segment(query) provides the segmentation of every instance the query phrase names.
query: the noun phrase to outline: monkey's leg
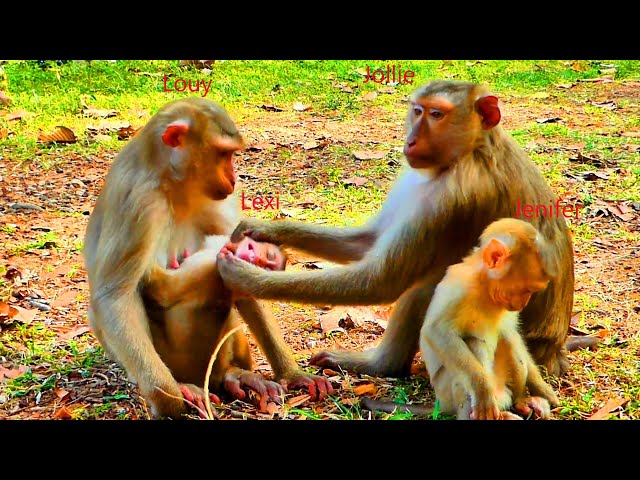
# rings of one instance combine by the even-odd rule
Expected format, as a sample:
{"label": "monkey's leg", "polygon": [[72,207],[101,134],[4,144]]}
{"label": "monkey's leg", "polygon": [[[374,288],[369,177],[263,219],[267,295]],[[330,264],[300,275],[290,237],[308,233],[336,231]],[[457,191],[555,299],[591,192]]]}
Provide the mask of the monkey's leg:
{"label": "monkey's leg", "polygon": [[322,351],[312,356],[310,363],[323,367],[340,368],[374,376],[400,377],[409,375],[411,364],[418,349],[419,335],[427,309],[435,289],[435,282],[424,281],[417,284],[402,295],[396,304],[386,330],[379,345],[374,348],[360,352],[339,350],[331,351]]}
{"label": "monkey's leg", "polygon": [[338,263],[343,263],[360,260],[371,247],[375,241],[377,236],[375,230],[369,227],[330,227],[292,221],[266,222],[253,219],[243,219],[237,227],[231,237],[231,241],[238,241],[246,234],[255,240],[289,246]]}
{"label": "monkey's leg", "polygon": [[538,365],[544,367],[550,375],[558,376],[564,373],[569,367],[565,346],[571,313],[572,303],[571,298],[573,285],[573,281],[569,282],[571,286],[559,284],[567,279],[559,278],[558,280],[550,283],[548,287],[534,297],[520,315],[522,328],[522,334],[525,338],[528,350]]}
{"label": "monkey's leg", "polygon": [[267,309],[267,305],[260,305],[254,298],[241,298],[236,301],[236,306],[240,314],[248,325],[270,363],[274,372],[275,377],[285,389],[299,387],[307,387],[313,400],[318,396],[321,400],[328,394],[333,394],[333,387],[329,381],[323,377],[306,373],[296,364],[291,351],[283,340],[275,320]]}

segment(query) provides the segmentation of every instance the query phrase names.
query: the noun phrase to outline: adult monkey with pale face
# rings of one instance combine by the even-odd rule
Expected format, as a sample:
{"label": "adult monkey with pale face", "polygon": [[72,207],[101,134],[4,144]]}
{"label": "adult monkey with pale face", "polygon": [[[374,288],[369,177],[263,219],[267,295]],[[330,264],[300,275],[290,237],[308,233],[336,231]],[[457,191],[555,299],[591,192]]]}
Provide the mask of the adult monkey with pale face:
{"label": "adult monkey with pale face", "polygon": [[[252,219],[243,220],[232,235],[232,241],[247,235],[256,240],[288,245],[348,266],[312,272],[267,272],[227,255],[218,255],[219,270],[227,286],[257,297],[285,301],[327,304],[377,304],[398,301],[381,342],[376,348],[363,351],[323,351],[313,356],[310,363],[331,368],[339,367],[371,375],[390,376],[407,375],[418,347],[419,332],[436,286],[443,277],[448,266],[460,262],[486,227],[499,218],[516,216],[517,204],[549,204],[555,196],[535,165],[499,123],[501,116],[498,100],[486,87],[467,82],[433,81],[419,88],[411,95],[406,124],[407,134],[404,151],[408,164],[395,183],[379,213],[366,225],[359,227],[327,227],[290,221],[262,222]],[[544,291],[535,294],[521,315],[522,334],[534,359],[552,374],[560,374],[569,367],[564,347],[573,303],[573,251],[569,232],[564,219],[539,217],[530,220],[549,244],[549,261],[557,274]]]}
{"label": "adult monkey with pale face", "polygon": [[[178,417],[187,410],[182,396],[203,406],[203,387],[208,361],[218,341],[239,323],[235,308],[247,323],[272,366],[276,378],[285,387],[306,386],[314,398],[333,391],[327,379],[305,373],[296,363],[271,316],[253,298],[238,298],[216,282],[216,254],[199,255],[177,272],[166,272],[176,267],[187,252],[197,252],[205,247],[207,236],[228,235],[240,219],[238,200],[231,196],[235,185],[233,153],[243,148],[241,135],[225,110],[214,102],[199,97],[172,102],[161,108],[117,156],[112,165],[89,221],[83,250],[90,289],[89,321],[94,333],[108,354],[123,366],[131,380],[137,382],[155,417]],[[217,391],[223,384],[233,396],[244,398],[243,389],[249,388],[271,399],[279,400],[283,391],[275,384],[250,371],[251,361],[247,340],[242,332],[237,332],[225,344],[214,366],[210,390]],[[210,289],[201,296],[195,288],[178,289],[179,285],[160,282],[164,271],[184,286],[210,281]],[[172,298],[166,305],[158,300]],[[227,242],[225,237],[218,250]]]}

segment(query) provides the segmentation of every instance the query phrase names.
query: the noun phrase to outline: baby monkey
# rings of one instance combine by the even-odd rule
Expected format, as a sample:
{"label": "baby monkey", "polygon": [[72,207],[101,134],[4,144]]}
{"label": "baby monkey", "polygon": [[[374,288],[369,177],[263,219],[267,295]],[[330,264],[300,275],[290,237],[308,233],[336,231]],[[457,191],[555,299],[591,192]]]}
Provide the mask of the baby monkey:
{"label": "baby monkey", "polygon": [[557,406],[558,400],[553,390],[543,379],[518,330],[518,314],[527,304],[534,293],[544,290],[555,273],[551,270],[550,252],[541,236],[530,223],[511,218],[503,218],[490,224],[481,235],[479,244],[462,262],[449,267],[444,278],[437,286],[420,334],[420,348],[442,412],[456,415],[458,419],[522,419],[508,410],[512,410],[526,417],[532,415],[544,419],[550,418],[550,405]]}
{"label": "baby monkey", "polygon": [[[207,236],[201,249],[192,254],[185,250],[180,259],[176,255],[169,259],[167,268],[157,265],[152,267],[143,290],[143,296],[153,321],[149,324],[154,345],[160,356],[180,383],[180,389],[184,397],[205,411],[203,383],[208,362],[215,345],[225,333],[240,323],[233,306],[238,295],[225,287],[216,265],[216,256],[219,251],[229,252],[242,259],[255,265],[270,270],[285,270],[287,259],[283,251],[274,244],[259,242],[247,237],[236,243],[229,242],[229,236]],[[218,355],[211,374],[210,385],[212,391],[218,393],[224,390],[236,398],[245,399],[247,388],[257,393],[261,410],[265,410],[268,399],[279,402],[284,398],[284,391],[281,385],[252,372],[253,364],[245,333],[239,331],[226,341]],[[211,395],[212,401],[219,403],[218,395]],[[207,323],[208,329],[202,329],[200,323]],[[210,333],[204,336],[203,331]]]}

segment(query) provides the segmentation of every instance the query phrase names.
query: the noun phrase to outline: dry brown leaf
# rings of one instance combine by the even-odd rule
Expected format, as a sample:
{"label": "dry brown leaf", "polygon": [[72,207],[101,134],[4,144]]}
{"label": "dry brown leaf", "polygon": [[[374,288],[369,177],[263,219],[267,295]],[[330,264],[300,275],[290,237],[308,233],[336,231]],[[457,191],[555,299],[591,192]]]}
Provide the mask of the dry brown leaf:
{"label": "dry brown leaf", "polygon": [[557,84],[556,87],[558,88],[565,89],[569,89],[575,86],[577,84],[573,83],[567,83],[565,84]]}
{"label": "dry brown leaf", "polygon": [[576,62],[571,65],[571,69],[574,71],[579,72],[584,72],[588,70],[588,67],[583,64],[579,62]]}
{"label": "dry brown leaf", "polygon": [[22,272],[17,268],[12,266],[8,266],[6,271],[4,277],[11,281],[15,280],[17,278],[22,278]]}
{"label": "dry brown leaf", "polygon": [[584,148],[585,148],[586,144],[585,142],[579,142],[579,143],[567,145],[562,147],[563,149],[568,150],[580,150]]}
{"label": "dry brown leaf", "polygon": [[51,304],[52,307],[63,307],[72,303],[78,294],[77,290],[68,290],[56,296],[56,298]]}
{"label": "dry brown leaf", "polygon": [[577,325],[579,322],[581,315],[582,311],[578,311],[573,313],[571,318],[570,321],[570,325]]}
{"label": "dry brown leaf", "polygon": [[359,177],[351,177],[344,180],[343,179],[343,183],[346,185],[353,185],[358,186],[356,187],[362,186],[367,183],[370,179]]}
{"label": "dry brown leaf", "polygon": [[38,309],[25,309],[18,306],[13,307],[18,310],[18,313],[12,318],[16,321],[18,321],[24,324],[30,324],[38,312]]}
{"label": "dry brown leaf", "polygon": [[47,134],[40,133],[37,140],[41,143],[75,143],[77,139],[74,132],[70,129],[66,127],[62,126],[56,126],[56,130],[52,133],[47,135]]}
{"label": "dry brown leaf", "polygon": [[257,143],[252,145],[247,148],[248,151],[259,151],[274,148],[276,147],[276,145],[272,143],[263,142],[259,142]]}
{"label": "dry brown leaf", "polygon": [[61,341],[65,341],[85,333],[90,332],[90,328],[86,326],[82,326],[77,328],[60,335],[58,337]]}
{"label": "dry brown leaf", "polygon": [[304,142],[303,147],[306,150],[308,150],[317,148],[321,145],[317,142],[314,141]]}
{"label": "dry brown leaf", "polygon": [[29,367],[22,365],[14,369],[8,369],[0,365],[0,382],[16,378],[25,374],[29,371]]}
{"label": "dry brown leaf", "polygon": [[283,111],[283,109],[279,107],[273,106],[275,105],[262,104],[257,107],[264,110],[274,112],[279,112]]}
{"label": "dry brown leaf", "polygon": [[625,137],[640,138],[640,131],[632,131],[630,132],[625,132],[621,133],[621,136]]}
{"label": "dry brown leaf", "polygon": [[547,92],[541,91],[543,92],[538,92],[528,95],[528,98],[537,99],[544,99],[550,97],[551,95]]}
{"label": "dry brown leaf", "polygon": [[4,127],[2,128],[0,128],[0,139],[3,139],[8,137],[8,132],[9,134],[8,128]]}
{"label": "dry brown leaf", "polygon": [[366,384],[360,385],[353,388],[354,394],[358,396],[359,396],[370,393],[375,394],[377,387],[372,383],[368,383]]}
{"label": "dry brown leaf", "polygon": [[115,110],[90,108],[82,109],[82,113],[86,116],[96,118],[107,118],[116,116],[119,112]]}
{"label": "dry brown leaf", "polygon": [[385,86],[377,89],[377,92],[383,94],[392,94],[396,93],[396,89],[393,87],[389,86]]}
{"label": "dry brown leaf", "polygon": [[24,119],[32,116],[34,115],[24,110],[19,110],[14,112],[10,113],[4,117],[6,121],[12,121]]}
{"label": "dry brown leaf", "polygon": [[607,174],[601,172],[587,171],[588,172],[584,172],[580,175],[586,180],[591,181],[595,181],[598,179],[608,180],[608,178],[609,178]]}
{"label": "dry brown leaf", "polygon": [[346,331],[340,326],[340,322],[345,320],[348,316],[348,314],[345,307],[337,307],[325,313],[321,316],[319,320],[322,331],[325,335],[338,331],[342,332]]}
{"label": "dry brown leaf", "polygon": [[355,70],[354,71],[354,72],[360,75],[365,77],[368,76],[367,70],[364,68],[359,68]]}
{"label": "dry brown leaf", "polygon": [[135,128],[129,125],[128,126],[124,126],[120,127],[117,131],[117,135],[119,140],[124,140],[134,136],[140,131],[142,127]]}
{"label": "dry brown leaf", "polygon": [[14,318],[18,314],[18,310],[12,306],[4,302],[0,301],[0,323],[3,323],[10,319]]}
{"label": "dry brown leaf", "polygon": [[90,139],[91,141],[98,142],[104,142],[109,141],[113,138],[109,135],[103,134],[96,134],[98,135],[91,136]]}
{"label": "dry brown leaf", "polygon": [[624,144],[623,147],[627,150],[634,152],[640,151],[640,145],[632,144]]}
{"label": "dry brown leaf", "polygon": [[615,68],[603,68],[605,69],[601,69],[597,72],[603,75],[614,75],[617,71],[617,69]]}
{"label": "dry brown leaf", "polygon": [[322,371],[323,375],[331,377],[334,376],[338,376],[340,375],[339,372],[333,370],[328,368],[326,368]]}
{"label": "dry brown leaf", "polygon": [[618,398],[616,399],[608,399],[604,406],[598,410],[591,416],[586,420],[600,420],[608,418],[611,412],[624,405],[628,402],[628,399],[622,398]]}
{"label": "dry brown leaf", "polygon": [[618,109],[617,105],[615,101],[605,101],[603,102],[591,102],[592,105],[612,111]]}
{"label": "dry brown leaf", "polygon": [[60,419],[65,420],[72,419],[72,412],[67,406],[63,406],[55,412],[54,417],[56,419]]}
{"label": "dry brown leaf", "polygon": [[10,104],[11,103],[11,99],[6,95],[5,91],[0,90],[0,102],[1,104],[6,106]]}
{"label": "dry brown leaf", "polygon": [[374,91],[371,91],[366,93],[362,96],[362,100],[365,101],[371,101],[377,98],[378,94]]}
{"label": "dry brown leaf", "polygon": [[358,160],[376,160],[384,158],[386,152],[381,151],[365,150],[360,151],[354,151],[353,156]]}
{"label": "dry brown leaf", "polygon": [[300,102],[296,102],[293,106],[293,109],[297,111],[302,112],[309,110],[311,107],[311,105],[304,104]]}
{"label": "dry brown leaf", "polygon": [[595,78],[581,79],[577,79],[577,82],[581,82],[598,83],[602,82],[603,83],[608,83],[613,82],[613,77],[611,76],[602,76],[604,77]]}
{"label": "dry brown leaf", "polygon": [[305,403],[311,399],[311,396],[308,394],[303,394],[298,396],[297,396],[290,399],[286,402],[287,406],[291,408],[301,405]]}
{"label": "dry brown leaf", "polygon": [[548,118],[542,118],[536,119],[536,122],[542,124],[552,123],[556,123],[563,120],[559,117],[550,117]]}
{"label": "dry brown leaf", "polygon": [[65,389],[55,387],[53,390],[56,395],[61,401],[62,402],[68,401],[71,397],[71,392],[65,390]]}

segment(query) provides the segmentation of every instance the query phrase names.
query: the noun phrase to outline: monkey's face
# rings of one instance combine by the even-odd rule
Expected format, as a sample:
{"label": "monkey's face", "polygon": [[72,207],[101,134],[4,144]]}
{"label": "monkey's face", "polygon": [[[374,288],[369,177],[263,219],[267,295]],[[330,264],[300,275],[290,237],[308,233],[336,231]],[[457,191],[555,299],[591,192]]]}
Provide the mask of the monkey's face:
{"label": "monkey's face", "polygon": [[273,244],[262,242],[258,242],[248,237],[244,237],[236,246],[235,255],[240,258],[259,267],[269,270],[285,270],[286,258],[282,251],[277,246]]}
{"label": "monkey's face", "polygon": [[448,168],[460,158],[470,153],[480,144],[483,137],[483,131],[494,127],[501,119],[496,97],[488,96],[477,98],[473,84],[460,84],[452,90],[445,88],[438,92],[431,89],[420,89],[412,95],[406,119],[407,138],[404,147],[404,153],[410,166],[414,168]]}
{"label": "monkey's face", "polygon": [[192,173],[193,180],[201,185],[202,193],[206,196],[214,200],[222,200],[233,193],[236,181],[236,177],[233,164],[235,152],[241,148],[241,144],[237,142],[228,142],[218,141],[212,146],[203,147],[198,156],[198,158]]}
{"label": "monkey's face", "polygon": [[500,294],[496,296],[500,299],[503,307],[510,311],[521,311],[526,307],[531,298],[534,293],[544,290],[548,286],[549,278],[545,273],[536,257],[530,255],[523,259],[517,259],[510,265],[507,273],[503,278],[499,280],[499,285]]}

